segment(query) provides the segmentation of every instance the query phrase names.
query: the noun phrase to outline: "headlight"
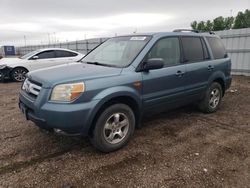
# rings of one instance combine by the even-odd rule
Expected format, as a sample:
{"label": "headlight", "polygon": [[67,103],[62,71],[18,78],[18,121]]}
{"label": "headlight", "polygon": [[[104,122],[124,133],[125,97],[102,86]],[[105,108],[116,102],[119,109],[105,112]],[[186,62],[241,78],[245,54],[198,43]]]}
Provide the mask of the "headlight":
{"label": "headlight", "polygon": [[51,101],[68,102],[72,101],[79,97],[85,90],[85,86],[83,82],[79,82],[81,83],[64,84],[59,85],[55,86],[52,92],[50,99]]}

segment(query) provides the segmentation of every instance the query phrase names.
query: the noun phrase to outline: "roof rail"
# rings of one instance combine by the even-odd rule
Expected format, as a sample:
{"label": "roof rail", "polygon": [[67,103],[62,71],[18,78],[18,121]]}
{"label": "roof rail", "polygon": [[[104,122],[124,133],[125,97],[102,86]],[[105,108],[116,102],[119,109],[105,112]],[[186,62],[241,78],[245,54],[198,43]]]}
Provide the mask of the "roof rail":
{"label": "roof rail", "polygon": [[186,32],[185,31],[197,33],[201,33],[200,32],[199,30],[185,29],[176,29],[172,31],[175,32],[184,32],[182,31]]}
{"label": "roof rail", "polygon": [[186,32],[185,31],[197,33],[207,33],[215,35],[216,34],[212,31],[204,31],[200,30],[186,29],[176,29],[172,31],[175,32],[184,32],[182,31]]}

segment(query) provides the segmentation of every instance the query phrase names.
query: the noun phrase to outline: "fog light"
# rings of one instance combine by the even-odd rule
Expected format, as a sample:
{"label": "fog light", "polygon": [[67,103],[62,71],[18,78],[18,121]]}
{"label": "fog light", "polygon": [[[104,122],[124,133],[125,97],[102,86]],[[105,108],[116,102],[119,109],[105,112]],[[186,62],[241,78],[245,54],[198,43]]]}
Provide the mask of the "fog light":
{"label": "fog light", "polygon": [[63,133],[65,132],[60,129],[56,129],[55,127],[54,131],[55,133],[60,134],[65,134]]}

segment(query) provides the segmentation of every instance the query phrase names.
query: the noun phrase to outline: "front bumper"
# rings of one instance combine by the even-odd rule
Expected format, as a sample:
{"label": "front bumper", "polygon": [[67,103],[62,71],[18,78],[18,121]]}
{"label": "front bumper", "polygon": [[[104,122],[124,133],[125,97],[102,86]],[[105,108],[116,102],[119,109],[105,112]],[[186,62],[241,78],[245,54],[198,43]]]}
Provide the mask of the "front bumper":
{"label": "front bumper", "polygon": [[19,95],[19,107],[25,116],[27,120],[31,120],[33,122],[39,127],[43,129],[49,130],[54,129],[58,129],[62,132],[68,135],[78,135],[87,136],[88,134],[91,123],[92,112],[94,108],[97,104],[98,100],[77,104],[70,103],[66,104],[58,103],[45,102],[45,103],[41,105],[38,103],[42,101],[38,98],[35,100],[33,100],[26,95],[24,91],[21,91]]}
{"label": "front bumper", "polygon": [[13,68],[7,66],[7,67],[0,69],[0,81],[3,81],[4,79],[8,79],[12,76],[10,76],[11,72],[13,69]]}

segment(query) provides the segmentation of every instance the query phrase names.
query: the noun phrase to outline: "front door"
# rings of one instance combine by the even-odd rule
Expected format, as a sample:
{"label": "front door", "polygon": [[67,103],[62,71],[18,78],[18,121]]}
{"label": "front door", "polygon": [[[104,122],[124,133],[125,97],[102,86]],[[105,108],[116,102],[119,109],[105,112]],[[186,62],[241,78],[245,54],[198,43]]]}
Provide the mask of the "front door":
{"label": "front door", "polygon": [[155,70],[151,70],[147,72],[142,72],[143,82],[143,101],[145,111],[155,109],[159,111],[178,106],[181,102],[185,94],[186,82],[185,77],[186,69],[186,65],[181,63],[181,54],[179,38],[177,37],[168,37],[159,40],[150,51],[146,57],[144,61],[153,58],[162,58],[164,61],[164,67],[160,69]]}
{"label": "front door", "polygon": [[[55,51],[53,50],[46,50],[48,51],[44,51],[39,53],[35,55],[31,58],[30,59],[29,61],[28,59],[28,66],[30,71],[36,70],[44,68],[49,68],[47,67],[55,66],[56,64]],[[35,59],[33,58],[36,57]]]}

